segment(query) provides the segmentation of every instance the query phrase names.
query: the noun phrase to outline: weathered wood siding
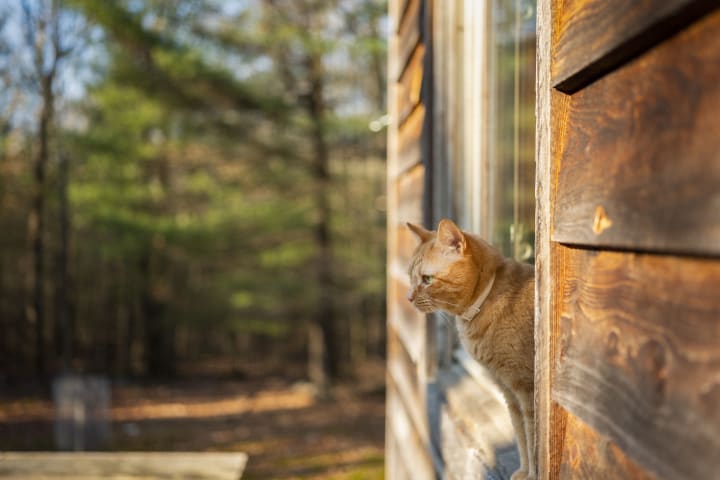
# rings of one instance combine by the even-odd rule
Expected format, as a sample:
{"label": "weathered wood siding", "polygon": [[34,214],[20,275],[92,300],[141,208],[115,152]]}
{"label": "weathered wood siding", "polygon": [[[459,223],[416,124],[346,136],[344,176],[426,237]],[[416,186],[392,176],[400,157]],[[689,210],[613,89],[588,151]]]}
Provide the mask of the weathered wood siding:
{"label": "weathered wood siding", "polygon": [[414,309],[405,297],[409,287],[407,271],[408,261],[416,243],[405,227],[405,222],[423,223],[423,199],[426,170],[421,161],[421,136],[427,108],[420,99],[426,51],[426,42],[422,35],[424,5],[421,0],[395,0],[390,2],[389,79],[388,177],[387,181],[388,203],[388,366],[387,370],[386,475],[390,479],[428,479],[435,478],[427,413],[426,380],[427,345],[426,338],[426,318]]}
{"label": "weathered wood siding", "polygon": [[627,478],[632,479],[716,478],[720,465],[720,296],[720,133],[715,117],[720,105],[720,13],[717,2],[660,0],[641,2],[540,0],[538,13],[538,183],[536,345],[539,479]]}

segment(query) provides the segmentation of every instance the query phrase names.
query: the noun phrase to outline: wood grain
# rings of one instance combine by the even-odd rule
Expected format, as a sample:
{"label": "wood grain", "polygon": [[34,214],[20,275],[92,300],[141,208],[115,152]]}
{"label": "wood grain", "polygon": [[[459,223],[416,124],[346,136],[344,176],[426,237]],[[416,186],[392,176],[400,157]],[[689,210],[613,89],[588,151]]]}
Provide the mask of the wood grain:
{"label": "wood grain", "polygon": [[401,76],[398,84],[396,101],[398,102],[397,108],[398,116],[398,124],[401,128],[411,114],[416,108],[420,102],[421,87],[423,75],[423,61],[425,50],[424,45],[419,45],[413,52],[405,70]]}
{"label": "wood grain", "polygon": [[140,480],[144,479],[167,480],[183,478],[190,478],[198,480],[236,480],[241,477],[247,461],[247,455],[240,453],[160,452],[51,452],[1,452],[0,457],[0,477],[11,480],[26,479],[63,480],[92,480],[100,478],[111,480]]}
{"label": "wood grain", "polygon": [[421,137],[426,108],[421,102],[414,109],[406,119],[399,131],[397,150],[397,162],[395,167],[390,172],[391,176],[396,176],[406,172],[421,162]]}
{"label": "wood grain", "polygon": [[568,415],[564,432],[565,439],[560,457],[561,467],[559,473],[559,477],[575,480],[618,479],[650,480],[656,478],[641,468],[630,459],[611,441],[600,435],[573,415]]}
{"label": "wood grain", "polygon": [[552,78],[554,86],[560,90],[570,94],[654,46],[718,6],[718,2],[713,0],[646,0],[630,2],[623,0],[553,0],[553,22],[554,32],[552,50]]}
{"label": "wood grain", "polygon": [[563,301],[563,291],[562,287],[566,272],[567,254],[567,249],[552,241],[549,246],[550,294],[546,338],[547,343],[544,347],[544,355],[548,356],[543,359],[546,363],[548,370],[543,377],[548,383],[539,385],[535,388],[548,388],[547,393],[542,397],[547,403],[543,406],[546,410],[538,421],[546,421],[545,432],[542,438],[548,442],[545,451],[548,457],[538,459],[546,462],[544,468],[541,472],[545,478],[555,480],[561,478],[560,474],[562,465],[562,453],[566,439],[567,411],[558,404],[553,398],[553,389],[556,373],[556,365],[555,361],[559,354],[561,333],[561,317]]}
{"label": "wood grain", "polygon": [[397,31],[399,31],[403,21],[406,17],[407,12],[409,4],[409,0],[398,0],[390,3],[396,4],[395,8],[397,13]]}
{"label": "wood grain", "polygon": [[561,333],[557,367],[552,388],[553,399],[599,433],[606,436],[639,465],[662,478],[714,478],[720,469],[720,364],[720,300],[717,295],[720,282],[720,262],[709,260],[564,248],[566,257],[562,281]]}
{"label": "wood grain", "polygon": [[403,222],[395,227],[397,230],[396,236],[397,250],[394,263],[390,265],[393,269],[393,273],[399,275],[403,282],[409,282],[408,270],[410,265],[410,261],[413,253],[417,245],[417,240],[413,233],[409,231],[407,227]]}
{"label": "wood grain", "polygon": [[399,78],[405,70],[412,54],[416,49],[416,47],[422,44],[420,36],[420,6],[421,0],[409,0],[408,4],[405,8],[401,21],[398,34],[398,46],[397,71],[391,73],[395,78]]}
{"label": "wood grain", "polygon": [[424,177],[425,171],[423,165],[418,165],[399,177],[394,187],[397,195],[397,205],[395,215],[400,225],[410,222],[419,224],[423,224],[423,205]]}
{"label": "wood grain", "polygon": [[426,316],[415,309],[406,297],[408,288],[407,280],[392,277],[389,284],[390,300],[392,304],[389,311],[388,326],[394,328],[408,352],[413,362],[423,362],[426,349],[426,336],[425,332]]}
{"label": "wood grain", "polygon": [[559,174],[558,197],[555,207],[553,240],[564,243],[627,249],[714,255],[720,254],[720,123],[717,119],[720,106],[720,11],[709,16],[642,57],[571,96]]}
{"label": "wood grain", "polygon": [[429,444],[430,437],[426,413],[425,389],[421,379],[423,366],[414,361],[403,344],[403,340],[393,326],[388,331],[388,372],[401,396],[403,405],[417,433],[424,444]]}
{"label": "wood grain", "polygon": [[426,317],[414,309],[406,298],[408,286],[407,263],[416,243],[407,232],[405,222],[422,223],[425,168],[420,162],[420,143],[425,108],[420,99],[425,47],[421,40],[420,17],[422,0],[391,0],[390,5],[392,34],[390,40],[388,78],[389,93],[388,104],[390,122],[388,130],[388,262],[388,292],[387,296],[388,340],[386,454],[386,477],[394,479],[435,479],[435,462],[431,454],[426,405],[426,365],[428,351],[426,343]]}
{"label": "wood grain", "polygon": [[393,464],[393,471],[389,473],[389,478],[430,480],[435,478],[432,459],[426,444],[422,440],[408,415],[406,405],[402,403],[402,398],[392,378],[388,375],[387,418],[387,442],[394,444],[390,457]]}
{"label": "wood grain", "polygon": [[550,478],[551,445],[549,440],[552,427],[550,420],[551,403],[550,374],[552,370],[550,324],[552,289],[551,278],[550,229],[552,208],[551,193],[554,189],[552,170],[552,107],[551,96],[553,91],[551,83],[552,0],[537,0],[536,99],[536,143],[535,147],[536,167],[536,179],[535,190],[536,196],[535,253],[535,301],[534,305],[535,327],[535,381],[535,436],[537,478]]}

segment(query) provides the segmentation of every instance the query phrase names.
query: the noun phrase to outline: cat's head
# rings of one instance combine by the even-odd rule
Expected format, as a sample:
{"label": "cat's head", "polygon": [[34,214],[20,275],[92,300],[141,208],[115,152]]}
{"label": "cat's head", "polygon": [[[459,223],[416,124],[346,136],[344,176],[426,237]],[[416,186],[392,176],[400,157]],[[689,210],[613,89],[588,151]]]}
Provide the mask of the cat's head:
{"label": "cat's head", "polygon": [[474,294],[478,288],[483,288],[492,278],[502,258],[498,251],[478,238],[472,238],[458,228],[451,220],[443,219],[438,225],[437,232],[428,230],[408,222],[407,226],[419,242],[413,254],[409,267],[410,287],[407,299],[420,311],[426,313],[442,310],[459,315],[471,304]]}

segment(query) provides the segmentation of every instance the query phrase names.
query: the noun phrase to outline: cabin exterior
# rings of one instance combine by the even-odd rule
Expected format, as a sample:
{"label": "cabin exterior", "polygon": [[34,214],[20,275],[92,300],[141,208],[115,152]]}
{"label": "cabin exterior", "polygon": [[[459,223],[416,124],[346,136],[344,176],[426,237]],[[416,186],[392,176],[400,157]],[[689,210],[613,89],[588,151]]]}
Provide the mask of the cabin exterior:
{"label": "cabin exterior", "polygon": [[720,467],[720,119],[720,5],[717,1],[669,0],[626,2],[619,0],[390,0],[388,174],[388,384],[386,441],[388,478],[508,478],[518,463],[510,422],[500,395],[482,368],[459,347],[452,323],[440,315],[419,315],[406,300],[408,259],[415,244],[403,225],[409,220],[433,228],[441,217],[451,217],[464,228],[481,234],[510,256],[536,264],[535,340],[538,479],[616,478],[647,479],[716,478]]}

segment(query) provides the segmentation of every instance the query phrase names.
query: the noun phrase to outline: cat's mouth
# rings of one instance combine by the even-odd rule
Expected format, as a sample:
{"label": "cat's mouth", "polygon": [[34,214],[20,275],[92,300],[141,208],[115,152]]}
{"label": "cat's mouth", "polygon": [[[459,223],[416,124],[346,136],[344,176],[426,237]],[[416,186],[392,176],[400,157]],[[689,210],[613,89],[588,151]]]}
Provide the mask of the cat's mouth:
{"label": "cat's mouth", "polygon": [[414,307],[423,313],[431,313],[435,311],[436,311],[436,309],[432,304],[430,301],[420,299],[413,302]]}

